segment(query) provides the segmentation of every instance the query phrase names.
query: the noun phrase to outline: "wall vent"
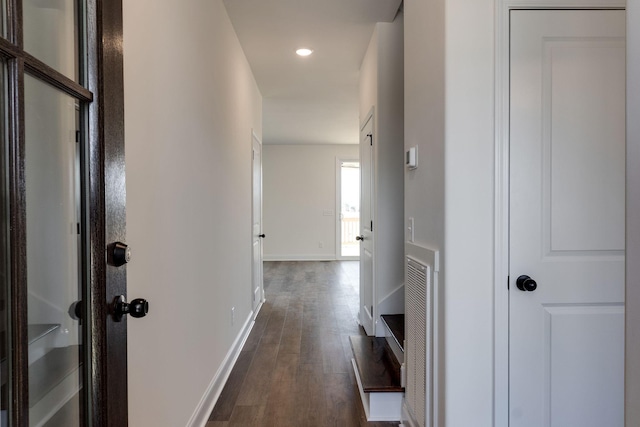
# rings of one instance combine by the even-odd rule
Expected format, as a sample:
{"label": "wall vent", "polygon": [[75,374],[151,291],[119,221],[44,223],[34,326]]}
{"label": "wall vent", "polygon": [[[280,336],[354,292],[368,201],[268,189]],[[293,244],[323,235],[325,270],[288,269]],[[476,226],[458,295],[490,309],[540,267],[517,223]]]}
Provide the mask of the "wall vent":
{"label": "wall vent", "polygon": [[420,427],[431,427],[431,399],[433,381],[432,374],[432,311],[432,301],[433,293],[431,283],[432,272],[431,267],[412,258],[406,257],[406,287],[405,291],[406,305],[406,368],[407,378],[405,392],[406,403],[412,413],[413,417]]}

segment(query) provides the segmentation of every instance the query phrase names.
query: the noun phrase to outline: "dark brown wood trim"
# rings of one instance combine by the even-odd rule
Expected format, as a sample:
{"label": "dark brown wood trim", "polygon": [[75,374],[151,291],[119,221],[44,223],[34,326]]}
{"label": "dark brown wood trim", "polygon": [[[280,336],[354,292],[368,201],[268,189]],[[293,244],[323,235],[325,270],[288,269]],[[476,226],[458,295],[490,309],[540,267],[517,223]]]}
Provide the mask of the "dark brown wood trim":
{"label": "dark brown wood trim", "polygon": [[110,308],[114,297],[121,294],[126,296],[126,267],[106,266],[106,251],[109,244],[118,241],[125,241],[124,132],[124,110],[122,36],[122,0],[89,0],[88,34],[96,34],[97,40],[88,40],[89,74],[88,88],[94,95],[94,101],[89,107],[90,150],[88,154],[90,171],[89,187],[91,252],[91,294],[93,310],[91,324],[91,357],[95,375],[91,407],[96,408],[91,417],[95,426],[126,427],[128,423],[127,367],[126,352],[127,345],[126,318],[119,322],[114,322],[110,315]]}
{"label": "dark brown wood trim", "polygon": [[88,213],[88,218],[84,220],[85,230],[84,234],[88,239],[88,265],[86,266],[90,285],[89,289],[90,325],[88,329],[88,355],[92,369],[92,387],[89,391],[88,416],[94,426],[107,426],[106,396],[107,390],[106,376],[105,333],[105,320],[107,315],[105,262],[106,258],[106,246],[104,230],[104,172],[103,163],[104,151],[100,128],[101,110],[99,105],[101,101],[100,84],[98,75],[101,51],[99,46],[100,38],[97,34],[99,9],[98,0],[88,0],[87,5],[87,86],[94,95],[94,102],[88,105],[86,121],[89,141],[85,162],[88,175],[85,179],[87,187],[83,193],[88,196],[83,201],[89,205],[82,210]]}
{"label": "dark brown wood trim", "polygon": [[11,338],[10,358],[11,386],[10,394],[11,408],[10,419],[13,426],[28,426],[29,407],[28,390],[28,354],[27,301],[26,222],[25,173],[24,154],[25,148],[24,107],[24,61],[18,58],[7,62],[8,78],[8,120],[9,170],[10,238],[10,265],[11,277],[9,289],[9,306],[11,323],[9,327]]}
{"label": "dark brown wood trim", "polygon": [[18,57],[21,55],[21,50],[15,45],[6,39],[0,37],[0,54],[7,59],[10,59]]}
{"label": "dark brown wood trim", "polygon": [[86,102],[90,102],[94,99],[91,91],[83,87],[71,79],[25,52],[23,54],[25,62],[25,71],[72,96],[77,98],[81,101]]}
{"label": "dark brown wood trim", "polygon": [[27,53],[22,51],[18,46],[5,39],[0,37],[0,56],[9,59],[18,58],[20,57],[24,59],[24,67],[26,72],[42,80],[72,96],[84,102],[93,102],[93,95],[90,90],[84,87],[53,68]]}
{"label": "dark brown wood trim", "polygon": [[[104,166],[105,170],[105,232],[107,245],[117,241],[126,242],[126,202],[124,142],[124,108],[122,0],[99,0],[98,4],[102,5],[98,21],[101,25],[98,32],[101,37],[101,66],[99,72],[101,83],[101,98],[102,120],[101,127],[105,150]],[[127,319],[117,322],[106,316],[106,351],[109,356],[107,362],[107,384],[106,407],[109,427],[126,427],[128,422],[127,353]],[[106,270],[106,282],[107,304],[117,295],[126,295],[126,266],[116,267],[107,265]]]}
{"label": "dark brown wood trim", "polygon": [[7,27],[6,32],[8,40],[18,47],[21,51],[23,48],[23,15],[22,0],[7,0],[7,16],[6,23]]}

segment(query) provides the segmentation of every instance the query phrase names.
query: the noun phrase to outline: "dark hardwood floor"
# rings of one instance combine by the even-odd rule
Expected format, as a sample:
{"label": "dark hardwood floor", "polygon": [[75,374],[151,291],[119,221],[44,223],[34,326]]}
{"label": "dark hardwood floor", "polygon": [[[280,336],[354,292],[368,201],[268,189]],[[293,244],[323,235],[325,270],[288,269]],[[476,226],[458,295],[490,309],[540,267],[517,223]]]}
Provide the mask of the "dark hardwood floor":
{"label": "dark hardwood floor", "polygon": [[257,317],[256,322],[225,387],[205,427],[255,426],[266,427],[322,427],[326,426],[347,427],[356,426],[385,427],[398,426],[398,423],[366,422],[350,361],[351,355],[349,336],[363,334],[357,323],[359,274],[357,261],[333,261],[329,262],[264,262],[264,283],[267,300]]}

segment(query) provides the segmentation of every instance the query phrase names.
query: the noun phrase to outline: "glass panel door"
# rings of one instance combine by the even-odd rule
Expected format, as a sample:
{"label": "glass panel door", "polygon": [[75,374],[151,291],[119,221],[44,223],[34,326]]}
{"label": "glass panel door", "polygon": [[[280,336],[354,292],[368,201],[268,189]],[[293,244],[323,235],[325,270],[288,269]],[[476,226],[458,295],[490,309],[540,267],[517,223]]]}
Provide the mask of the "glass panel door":
{"label": "glass panel door", "polygon": [[340,257],[358,257],[360,254],[360,248],[356,237],[360,232],[360,163],[356,161],[348,162],[342,160],[340,173],[341,191],[340,199],[341,201],[340,224],[341,236]]}
{"label": "glass panel door", "polygon": [[124,241],[124,152],[122,106],[122,1],[50,0],[0,0],[0,170],[0,427],[80,427],[126,425],[127,415],[126,388],[126,323],[114,320],[105,301],[126,293],[126,269],[107,264],[107,251],[112,242]]}
{"label": "glass panel door", "polygon": [[72,80],[78,82],[79,58],[78,16],[79,4],[78,0],[23,0],[24,44],[25,51]]}
{"label": "glass panel door", "polygon": [[44,83],[27,75],[25,79],[25,158],[27,249],[29,395],[29,426],[79,426],[80,391],[82,383],[82,361],[81,302],[82,298],[80,220],[79,149],[77,140],[77,100]]}

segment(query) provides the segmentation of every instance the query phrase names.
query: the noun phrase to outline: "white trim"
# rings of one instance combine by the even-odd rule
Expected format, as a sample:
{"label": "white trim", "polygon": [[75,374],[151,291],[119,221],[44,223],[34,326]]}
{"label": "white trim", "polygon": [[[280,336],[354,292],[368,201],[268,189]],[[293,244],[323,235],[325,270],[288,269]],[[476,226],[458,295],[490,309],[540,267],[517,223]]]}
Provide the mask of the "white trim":
{"label": "white trim", "polygon": [[512,9],[624,9],[627,3],[622,0],[497,0],[495,11],[495,108],[494,131],[495,135],[494,206],[494,370],[493,398],[494,404],[493,427],[508,427],[509,421],[509,292],[507,286],[507,279],[509,275],[509,65],[510,54],[509,49],[509,17]]}
{"label": "white trim", "polygon": [[505,282],[509,274],[508,263],[509,248],[508,244],[509,180],[509,145],[508,140],[509,124],[509,14],[513,4],[506,0],[496,1],[495,88],[495,143],[494,236],[494,346],[493,423],[494,427],[507,427],[509,406],[508,397],[508,375],[509,369],[508,340],[509,312],[508,308],[509,296]]}
{"label": "white trim", "polygon": [[256,311],[249,314],[239,334],[236,338],[219,368],[209,385],[206,391],[186,425],[186,427],[204,427],[223,389],[247,339],[255,323],[254,320],[262,305],[259,305]]}
{"label": "white trim", "polygon": [[335,254],[320,254],[322,255],[314,254],[303,255],[297,254],[276,254],[272,255],[266,255],[263,257],[263,261],[335,261],[336,259]]}

